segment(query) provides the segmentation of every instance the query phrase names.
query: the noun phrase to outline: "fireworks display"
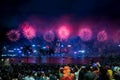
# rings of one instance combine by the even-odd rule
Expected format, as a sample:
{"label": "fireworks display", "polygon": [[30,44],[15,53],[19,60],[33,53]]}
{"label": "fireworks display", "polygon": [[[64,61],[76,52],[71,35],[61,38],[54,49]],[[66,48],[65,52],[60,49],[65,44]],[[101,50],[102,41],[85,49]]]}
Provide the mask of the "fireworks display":
{"label": "fireworks display", "polygon": [[[25,21],[25,23],[24,21],[20,27],[22,28],[20,30],[22,34],[26,39],[31,40],[37,37],[43,36],[43,39],[48,42],[50,42],[54,41],[55,37],[58,38],[60,39],[58,40],[68,40],[68,38],[79,36],[82,41],[90,41],[92,38],[94,33],[92,33],[96,31],[92,30],[91,30],[90,26],[77,28],[73,28],[72,26],[64,24],[65,25],[60,26],[56,29],[54,29],[51,27],[48,28],[50,29],[46,29],[46,25],[42,26],[42,28],[36,28],[39,27],[39,25],[35,25],[35,24],[31,22]],[[19,40],[20,36],[20,32],[17,30],[12,30],[10,31],[6,34],[9,40],[11,41],[15,41]],[[98,32],[96,36],[95,36],[97,41],[102,42],[108,40],[108,39],[108,37],[110,34],[108,35],[106,31],[104,29],[100,31],[98,31]],[[119,30],[115,32],[117,33],[113,33],[110,35],[114,35],[112,36],[110,37],[112,38],[109,38],[110,39],[114,41],[115,43],[119,43],[120,41],[120,31]],[[42,33],[40,35],[36,34],[38,33]],[[35,28],[39,29],[41,30],[36,30],[37,29]],[[77,32],[77,36],[76,34]],[[80,30],[77,30],[78,29]]]}
{"label": "fireworks display", "polygon": [[120,31],[116,31],[114,35],[112,36],[113,38],[114,43],[120,43]]}
{"label": "fireworks display", "polygon": [[58,30],[58,34],[61,40],[62,39],[67,39],[69,37],[70,33],[70,31],[68,27],[64,26],[60,27]]}
{"label": "fireworks display", "polygon": [[35,36],[36,38],[36,31],[34,27],[28,23],[26,22],[27,23],[23,24],[22,28],[23,34],[28,40],[29,38],[29,40],[34,38]]}
{"label": "fireworks display", "polygon": [[80,38],[84,41],[87,41],[91,40],[92,36],[92,33],[91,29],[87,28],[82,28],[84,29],[80,29],[79,34]]}
{"label": "fireworks display", "polygon": [[12,30],[10,31],[6,34],[8,38],[10,41],[14,41],[14,42],[19,40],[20,36],[20,34],[18,30]]}
{"label": "fireworks display", "polygon": [[107,32],[104,30],[100,31],[97,35],[97,40],[101,42],[106,41],[108,38]]}
{"label": "fireworks display", "polygon": [[44,40],[47,40],[45,41],[50,42],[54,40],[55,36],[53,31],[50,31],[46,32],[44,36]]}

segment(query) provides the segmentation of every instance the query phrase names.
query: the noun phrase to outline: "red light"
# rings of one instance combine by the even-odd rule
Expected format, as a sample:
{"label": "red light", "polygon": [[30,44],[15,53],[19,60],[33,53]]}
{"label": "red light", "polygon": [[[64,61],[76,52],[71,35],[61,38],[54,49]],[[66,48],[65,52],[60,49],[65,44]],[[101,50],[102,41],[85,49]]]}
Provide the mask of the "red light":
{"label": "red light", "polygon": [[92,37],[92,33],[91,29],[87,28],[82,28],[84,29],[80,29],[79,34],[80,38],[84,41],[89,41]]}
{"label": "red light", "polygon": [[70,31],[68,27],[64,26],[60,27],[58,30],[58,34],[61,40],[62,39],[67,39],[69,37],[70,33]]}
{"label": "red light", "polygon": [[34,27],[27,22],[25,23],[24,23],[22,27],[23,35],[28,39],[33,39],[36,35],[36,31]]}
{"label": "red light", "polygon": [[100,31],[97,35],[97,40],[101,42],[104,41],[106,41],[108,38],[107,32],[104,30],[102,31]]}
{"label": "red light", "polygon": [[18,30],[12,30],[8,32],[7,35],[8,39],[11,41],[15,41],[19,40],[20,36],[20,34]]}

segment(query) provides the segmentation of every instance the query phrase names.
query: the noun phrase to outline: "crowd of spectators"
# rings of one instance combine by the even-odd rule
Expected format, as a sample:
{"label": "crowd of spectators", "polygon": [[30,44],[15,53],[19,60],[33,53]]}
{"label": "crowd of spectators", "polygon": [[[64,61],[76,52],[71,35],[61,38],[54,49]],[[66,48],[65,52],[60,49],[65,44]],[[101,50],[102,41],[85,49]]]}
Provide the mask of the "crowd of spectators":
{"label": "crowd of spectators", "polygon": [[21,61],[17,63],[11,62],[10,64],[9,59],[5,59],[0,62],[0,80],[120,80],[120,66],[119,62],[106,64],[102,64],[98,62],[95,62],[87,64],[27,64]]}

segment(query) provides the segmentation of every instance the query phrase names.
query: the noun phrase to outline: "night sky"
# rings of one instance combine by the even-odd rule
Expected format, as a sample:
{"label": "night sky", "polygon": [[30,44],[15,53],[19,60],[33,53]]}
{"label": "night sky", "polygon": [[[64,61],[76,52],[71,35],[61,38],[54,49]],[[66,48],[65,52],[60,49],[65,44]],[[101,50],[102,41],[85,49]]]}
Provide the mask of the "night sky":
{"label": "night sky", "polygon": [[[110,23],[117,25],[118,26],[114,26],[115,27],[119,28],[120,22],[119,24],[120,16],[120,1],[118,0],[0,0],[0,29],[1,31],[6,30],[6,31],[13,28],[18,28],[20,24],[26,20],[30,17],[33,16],[37,17],[42,20],[42,19],[49,22],[49,20],[53,20],[54,22],[54,19],[58,18],[58,19],[62,16],[69,16],[71,20],[75,22],[85,20],[89,20],[87,19],[100,22],[99,21],[105,22],[104,21],[104,20],[109,22]],[[112,27],[109,28],[113,28],[113,27],[112,25]]]}

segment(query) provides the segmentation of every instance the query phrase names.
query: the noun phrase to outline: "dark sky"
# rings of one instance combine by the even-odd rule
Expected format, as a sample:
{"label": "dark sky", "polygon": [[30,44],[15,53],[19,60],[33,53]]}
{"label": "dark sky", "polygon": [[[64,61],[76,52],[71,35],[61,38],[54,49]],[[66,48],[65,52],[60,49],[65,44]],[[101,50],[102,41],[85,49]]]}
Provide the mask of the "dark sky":
{"label": "dark sky", "polygon": [[9,26],[14,28],[15,26],[19,25],[19,23],[27,19],[29,16],[34,15],[39,17],[48,19],[51,18],[58,17],[66,15],[72,15],[72,18],[77,20],[78,19],[82,19],[80,20],[91,17],[97,19],[104,18],[108,20],[119,20],[120,18],[120,1],[118,0],[0,0],[0,22],[1,28],[7,27]]}
{"label": "dark sky", "polygon": [[[110,24],[110,26],[106,28],[111,28],[111,31],[113,32],[115,31],[112,31],[113,28],[116,27],[120,29],[120,0],[0,0],[0,41],[4,41],[6,34],[10,29],[14,29],[18,28],[20,24],[26,20],[31,16],[39,17],[37,18],[40,19],[51,20],[56,21],[53,19],[58,18],[58,19],[62,16],[67,16],[65,15],[72,17],[69,19],[71,19],[75,22],[89,19],[90,20],[98,21],[98,25],[100,24],[100,27],[102,24],[100,23],[106,23],[108,21]],[[111,26],[112,23],[112,28]],[[104,22],[105,20],[106,22]],[[97,27],[96,29],[98,29]]]}

